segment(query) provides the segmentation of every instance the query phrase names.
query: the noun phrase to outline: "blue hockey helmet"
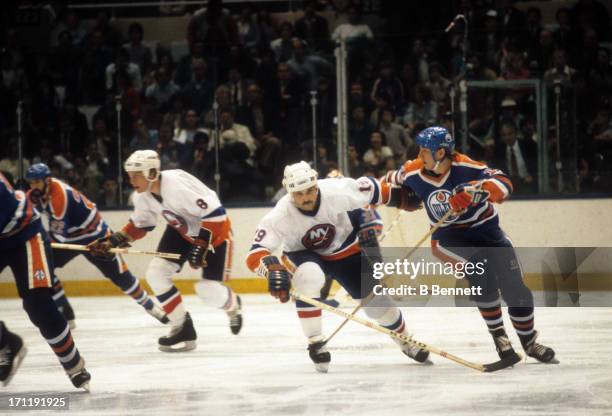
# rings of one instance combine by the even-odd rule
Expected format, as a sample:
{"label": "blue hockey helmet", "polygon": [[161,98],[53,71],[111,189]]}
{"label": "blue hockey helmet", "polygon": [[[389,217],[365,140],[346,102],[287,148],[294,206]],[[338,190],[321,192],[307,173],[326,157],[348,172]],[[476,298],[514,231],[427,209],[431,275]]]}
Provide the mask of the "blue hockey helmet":
{"label": "blue hockey helmet", "polygon": [[26,180],[31,180],[44,179],[51,176],[51,172],[49,168],[46,164],[42,163],[37,163],[29,167],[25,175]]}
{"label": "blue hockey helmet", "polygon": [[416,144],[429,150],[433,153],[442,148],[447,150],[447,155],[450,155],[454,151],[455,145],[455,141],[447,129],[439,126],[435,126],[424,129],[416,135]]}

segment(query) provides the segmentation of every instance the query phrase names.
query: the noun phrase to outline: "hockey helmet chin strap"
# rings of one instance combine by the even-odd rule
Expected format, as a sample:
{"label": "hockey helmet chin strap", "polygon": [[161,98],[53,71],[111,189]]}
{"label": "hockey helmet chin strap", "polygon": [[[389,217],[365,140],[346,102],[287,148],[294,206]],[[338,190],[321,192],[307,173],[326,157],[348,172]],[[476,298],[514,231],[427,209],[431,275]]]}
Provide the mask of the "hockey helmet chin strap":
{"label": "hockey helmet chin strap", "polygon": [[151,192],[151,189],[156,180],[160,178],[160,172],[158,171],[153,179],[150,179],[151,173],[151,169],[149,169],[147,175],[144,177],[146,178],[148,183],[147,186],[146,192]]}
{"label": "hockey helmet chin strap", "polygon": [[435,164],[432,170],[430,171],[436,175],[440,175],[441,174],[436,171],[437,170],[440,164],[445,158],[449,157],[449,154],[446,148],[445,151],[444,155],[441,159],[437,160],[435,154],[441,147],[434,152],[432,152],[432,156],[434,161],[435,161]]}

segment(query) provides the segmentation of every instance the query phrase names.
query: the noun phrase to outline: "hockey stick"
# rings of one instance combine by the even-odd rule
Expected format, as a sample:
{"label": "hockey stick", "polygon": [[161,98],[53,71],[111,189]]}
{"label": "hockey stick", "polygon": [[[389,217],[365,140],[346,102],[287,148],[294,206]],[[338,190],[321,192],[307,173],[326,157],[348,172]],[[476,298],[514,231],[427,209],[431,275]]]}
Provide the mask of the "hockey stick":
{"label": "hockey stick", "polygon": [[[180,259],[180,254],[170,253],[151,251],[147,251],[137,250],[125,248],[113,248],[108,251],[112,253],[122,254],[126,254],[149,255],[169,259]],[[84,251],[89,252],[90,250],[84,245],[73,244],[57,243],[51,243],[52,248],[58,249],[62,249],[80,251]]]}
{"label": "hockey stick", "polygon": [[[449,218],[454,211],[450,210],[416,243],[414,247],[409,250],[402,260],[406,259],[412,255],[445,221]],[[350,315],[352,318],[363,307],[367,305],[375,297],[374,293],[371,293],[369,296],[359,302]],[[346,325],[350,318],[347,317],[327,338],[323,343],[326,344]]]}
{"label": "hockey stick", "polygon": [[350,314],[346,312],[322,302],[298,294],[295,290],[291,290],[291,295],[296,299],[309,304],[346,318],[347,321],[351,320],[382,333],[389,335],[391,337],[418,347],[472,369],[482,372],[494,372],[513,365],[520,361],[522,358],[520,354],[488,364],[482,364],[471,362],[442,350],[434,346],[429,345],[411,338],[403,334],[388,329],[376,323]]}

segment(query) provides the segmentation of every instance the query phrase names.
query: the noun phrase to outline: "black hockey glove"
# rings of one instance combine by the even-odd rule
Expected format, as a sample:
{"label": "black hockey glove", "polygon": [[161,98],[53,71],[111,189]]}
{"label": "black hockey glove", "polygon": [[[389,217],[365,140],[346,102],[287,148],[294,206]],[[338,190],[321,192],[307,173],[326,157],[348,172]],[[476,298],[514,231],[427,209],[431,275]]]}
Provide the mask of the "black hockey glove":
{"label": "black hockey glove", "polygon": [[212,236],[212,232],[205,228],[201,228],[198,237],[196,237],[193,244],[188,256],[188,261],[191,267],[195,269],[202,268],[206,267],[206,257],[209,250],[211,246]]}
{"label": "black hockey glove", "polygon": [[283,303],[287,302],[290,298],[289,293],[291,286],[291,276],[286,267],[282,265],[277,257],[272,255],[261,258],[260,265],[258,272],[259,275],[264,276],[268,279],[268,289],[271,295],[278,299]]}

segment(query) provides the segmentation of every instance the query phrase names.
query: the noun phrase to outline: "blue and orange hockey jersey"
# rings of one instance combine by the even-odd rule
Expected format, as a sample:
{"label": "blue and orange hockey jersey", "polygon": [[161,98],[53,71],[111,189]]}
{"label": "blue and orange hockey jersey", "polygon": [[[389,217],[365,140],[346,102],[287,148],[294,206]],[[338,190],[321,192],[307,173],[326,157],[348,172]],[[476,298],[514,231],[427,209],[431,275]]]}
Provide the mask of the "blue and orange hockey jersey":
{"label": "blue and orange hockey jersey", "polygon": [[31,202],[26,196],[24,192],[14,190],[6,178],[0,172],[0,249],[5,249],[12,248],[24,243],[35,235],[43,230],[40,219],[40,215],[34,208]]}

